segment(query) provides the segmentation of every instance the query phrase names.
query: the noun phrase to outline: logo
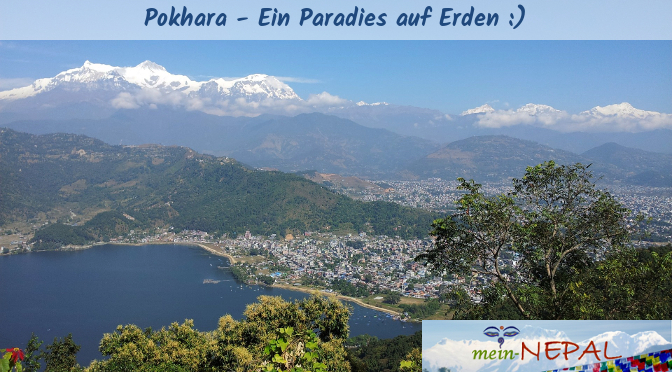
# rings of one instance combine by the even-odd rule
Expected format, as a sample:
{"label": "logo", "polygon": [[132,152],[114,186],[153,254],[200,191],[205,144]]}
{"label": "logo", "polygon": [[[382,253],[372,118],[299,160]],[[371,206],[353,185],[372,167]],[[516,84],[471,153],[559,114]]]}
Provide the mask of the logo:
{"label": "logo", "polygon": [[[504,337],[514,337],[520,333],[519,329],[513,326],[511,326],[504,328],[504,326],[500,326],[499,328],[495,327],[490,327],[486,328],[483,332],[486,336],[491,337],[498,337],[498,342],[501,350],[503,344],[505,340]],[[500,330],[501,334],[503,337],[500,337]]]}

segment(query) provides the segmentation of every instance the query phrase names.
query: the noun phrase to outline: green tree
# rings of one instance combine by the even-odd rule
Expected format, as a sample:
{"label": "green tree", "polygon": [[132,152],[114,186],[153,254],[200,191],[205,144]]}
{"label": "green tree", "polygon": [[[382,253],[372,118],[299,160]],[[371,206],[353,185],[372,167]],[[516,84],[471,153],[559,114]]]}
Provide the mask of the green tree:
{"label": "green tree", "polygon": [[61,340],[62,339],[55,338],[52,344],[46,346],[46,351],[44,354],[45,366],[45,372],[79,371],[81,369],[77,363],[76,354],[80,351],[81,346],[74,343],[71,333]]}
{"label": "green tree", "polygon": [[[558,319],[568,316],[566,309],[577,297],[571,289],[573,281],[579,274],[596,265],[598,258],[619,250],[629,241],[628,219],[629,213],[610,193],[596,188],[588,167],[581,164],[560,166],[550,161],[527,169],[523,178],[513,180],[513,190],[507,193],[488,197],[481,192],[481,185],[460,178],[459,189],[467,191],[458,201],[457,212],[445,218],[434,221],[432,235],[436,237],[435,247],[415,258],[438,272],[470,277],[476,275],[487,278],[489,283],[483,290],[481,305],[472,305],[464,295],[459,296],[455,317],[478,318],[498,307],[505,310],[508,305],[502,302],[505,297],[521,318]],[[503,273],[504,257],[513,257],[507,264],[512,265],[516,260],[516,269],[509,274]]]}
{"label": "green tree", "polygon": [[405,360],[400,361],[400,371],[415,372],[421,372],[422,362],[422,357],[420,348],[414,348],[405,358]]}
{"label": "green tree", "polygon": [[394,372],[400,370],[400,362],[405,359],[410,360],[407,356],[415,349],[419,351],[422,346],[422,333],[419,331],[412,335],[402,335],[389,339],[371,340],[358,346],[348,348],[348,358],[353,371],[360,372],[381,372],[390,371]]}
{"label": "green tree", "polygon": [[397,304],[399,303],[401,299],[401,295],[399,293],[395,292],[390,292],[384,296],[383,302],[389,304]]}
{"label": "green tree", "polygon": [[632,248],[617,252],[598,264],[596,268],[575,279],[569,288],[581,301],[572,302],[570,310],[578,318],[609,319],[668,319],[672,313],[672,244],[668,246],[643,249],[636,249]]}
{"label": "green tree", "polygon": [[26,372],[36,372],[40,370],[41,366],[38,360],[43,358],[43,354],[40,348],[44,341],[39,340],[37,336],[33,333],[25,349],[25,355],[23,363],[23,370]]}
{"label": "green tree", "polygon": [[236,321],[229,314],[220,318],[218,328],[211,332],[201,332],[193,328],[193,321],[187,320],[182,324],[174,323],[167,329],[163,328],[159,331],[143,330],[134,325],[119,326],[114,333],[105,335],[100,344],[100,351],[108,359],[93,362],[87,372],[157,371],[249,371],[274,370],[324,370],[346,372],[350,370],[344,345],[349,333],[348,322],[350,309],[334,298],[315,296],[295,302],[287,302],[279,297],[260,296],[257,303],[249,305],[244,313],[244,319]]}

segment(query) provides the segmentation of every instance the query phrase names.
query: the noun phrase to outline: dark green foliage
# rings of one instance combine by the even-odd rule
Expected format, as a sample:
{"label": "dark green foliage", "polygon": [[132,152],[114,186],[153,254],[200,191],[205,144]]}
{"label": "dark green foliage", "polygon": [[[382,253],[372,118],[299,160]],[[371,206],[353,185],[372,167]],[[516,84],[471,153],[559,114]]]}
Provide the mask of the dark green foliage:
{"label": "dark green foliage", "polygon": [[[35,136],[4,129],[0,131],[0,166],[3,176],[0,181],[0,218],[26,219],[35,216],[37,212],[50,212],[56,207],[66,210],[74,206],[81,209],[108,206],[114,211],[128,213],[141,226],[160,226],[171,225],[178,229],[202,230],[215,234],[229,233],[232,237],[248,230],[254,234],[269,235],[274,233],[283,236],[287,233],[301,234],[305,231],[323,231],[346,230],[405,237],[423,237],[427,235],[427,226],[437,216],[432,213],[384,202],[360,202],[332,192],[317,184],[292,174],[251,170],[231,159],[198,154],[187,148],[154,146],[138,147],[111,146],[87,137],[61,134]],[[112,214],[99,217],[101,221],[92,221],[91,232],[97,240],[113,236],[133,228],[128,220]]]}
{"label": "dark green foliage", "polygon": [[31,241],[35,243],[35,250],[42,250],[57,249],[67,245],[83,245],[93,240],[95,238],[90,234],[86,230],[83,226],[72,226],[59,223],[51,224],[37,231]]}
{"label": "dark green foliage", "polygon": [[87,231],[97,239],[105,241],[118,236],[126,234],[131,230],[146,227],[146,224],[140,223],[139,219],[130,219],[122,213],[118,211],[106,211],[98,214],[93,218],[85,223],[84,226]]}
{"label": "dark green foliage", "polygon": [[385,294],[383,301],[384,303],[391,304],[397,304],[400,302],[401,298],[401,294],[397,292],[392,292]]}
{"label": "dark green foliage", "polygon": [[436,299],[432,299],[422,304],[400,304],[399,306],[411,317],[417,319],[422,319],[427,318],[435,314],[436,312],[441,306],[440,302]]}
{"label": "dark green foliage", "polygon": [[121,212],[115,211],[101,212],[82,226],[72,226],[59,223],[48,225],[36,232],[31,242],[35,243],[34,250],[42,250],[57,249],[69,245],[82,245],[96,241],[108,241],[112,238],[128,233],[132,229],[142,226],[137,222],[126,218]]}
{"label": "dark green foliage", "polygon": [[346,246],[351,247],[355,249],[362,249],[365,245],[366,244],[362,241],[348,241],[344,244],[346,244]]}
{"label": "dark green foliage", "polygon": [[275,282],[274,278],[267,276],[263,275],[258,277],[259,281],[266,285],[273,285]]}
{"label": "dark green foliage", "polygon": [[346,346],[355,347],[362,347],[379,340],[378,337],[369,335],[367,334],[364,334],[356,336],[350,338],[346,340],[345,344]]}
{"label": "dark green foliage", "polygon": [[254,248],[253,248],[249,250],[248,254],[251,256],[261,255],[265,255],[267,251],[263,249],[259,248],[260,249]]}
{"label": "dark green foliage", "polygon": [[46,346],[46,352],[44,353],[45,367],[45,372],[52,372],[75,371],[80,370],[76,359],[76,355],[79,351],[81,347],[79,345],[75,344],[72,338],[72,334],[70,334],[62,339],[55,338],[52,344]]}
{"label": "dark green foliage", "polygon": [[375,340],[371,340],[367,343],[358,347],[348,349],[348,360],[350,361],[352,372],[362,372],[366,371],[371,372],[398,371],[400,363],[413,349],[422,347],[422,339],[421,332],[419,331],[414,334],[409,336],[398,336],[391,339]]}
{"label": "dark green foliage", "polygon": [[[486,198],[480,191],[480,185],[461,179],[460,188],[468,192],[458,202],[458,212],[446,218],[435,221],[433,234],[437,237],[435,247],[416,259],[430,264],[438,271],[469,277],[477,274],[483,281],[480,304],[474,304],[463,289],[457,289],[447,297],[456,318],[473,319],[507,319],[518,318],[557,319],[605,318],[616,319],[645,318],[660,319],[669,316],[670,291],[664,291],[670,287],[669,268],[672,256],[659,256],[647,261],[633,250],[626,247],[633,232],[628,219],[630,213],[608,192],[597,189],[586,165],[558,166],[552,161],[528,168],[524,177],[513,180],[514,192]],[[505,257],[516,257],[517,265],[505,275],[503,268]],[[649,302],[639,301],[640,293]],[[634,266],[628,263],[641,261],[640,265]]]}
{"label": "dark green foliage", "polygon": [[43,353],[40,348],[44,341],[39,340],[37,336],[33,333],[27,345],[24,350],[23,371],[28,372],[38,372],[41,367],[39,360],[43,358]]}
{"label": "dark green foliage", "polygon": [[307,275],[305,275],[301,277],[301,285],[306,286],[317,286],[324,287],[327,285],[325,281],[323,279],[319,278],[311,277]]}
{"label": "dark green foliage", "polygon": [[668,319],[672,313],[672,254],[672,245],[639,249],[627,249],[611,255],[605,260],[599,263],[595,270],[588,271],[574,281],[570,289],[576,294],[582,294],[585,301],[582,305],[576,304],[569,309],[569,315],[579,318],[606,319]]}
{"label": "dark green foliage", "polygon": [[249,281],[249,275],[247,271],[247,267],[240,265],[231,265],[230,268],[232,274],[237,281],[243,282],[247,282],[248,279]]}
{"label": "dark green foliage", "polygon": [[368,289],[365,285],[361,283],[353,284],[345,280],[341,279],[335,279],[332,283],[331,288],[335,291],[346,296],[355,297],[365,297],[370,294]]}

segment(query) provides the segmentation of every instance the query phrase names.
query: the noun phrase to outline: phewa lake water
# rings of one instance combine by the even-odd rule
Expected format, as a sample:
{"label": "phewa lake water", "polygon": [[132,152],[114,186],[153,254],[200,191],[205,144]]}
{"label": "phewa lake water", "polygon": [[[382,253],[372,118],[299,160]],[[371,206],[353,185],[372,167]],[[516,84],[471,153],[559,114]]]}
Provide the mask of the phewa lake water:
{"label": "phewa lake water", "polygon": [[[255,302],[259,295],[281,296],[287,300],[306,298],[309,294],[277,288],[242,285],[234,280],[230,272],[216,267],[229,265],[228,260],[196,247],[175,245],[155,245],[135,246],[105,245],[86,250],[62,252],[44,252],[0,257],[0,348],[24,347],[33,332],[48,345],[57,337],[63,337],[72,332],[74,341],[82,346],[77,361],[82,365],[88,365],[91,360],[103,358],[97,348],[103,334],[113,332],[118,325],[135,324],[142,328],[149,327],[155,329],[192,318],[197,329],[205,331],[216,329],[218,318],[227,313],[240,320],[246,305]],[[392,320],[384,313],[349,303],[353,308],[350,323],[350,335],[369,334],[384,339],[421,330],[421,323],[407,323]],[[204,279],[220,280],[218,284],[203,284]]]}

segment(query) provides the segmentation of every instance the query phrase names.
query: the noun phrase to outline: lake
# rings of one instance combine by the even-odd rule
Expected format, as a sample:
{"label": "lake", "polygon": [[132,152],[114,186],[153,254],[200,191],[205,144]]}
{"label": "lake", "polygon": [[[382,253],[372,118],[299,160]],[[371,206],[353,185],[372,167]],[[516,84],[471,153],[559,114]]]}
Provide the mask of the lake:
{"label": "lake", "polygon": [[[217,269],[217,266],[229,266],[228,260],[192,246],[170,245],[149,245],[139,246],[103,245],[87,250],[60,252],[43,252],[0,257],[0,348],[25,347],[33,331],[47,345],[56,337],[63,337],[72,332],[74,341],[82,346],[77,358],[81,365],[88,365],[91,360],[101,358],[98,345],[104,333],[113,332],[117,325],[135,324],[142,328],[149,327],[156,329],[192,318],[197,329],[204,331],[214,330],[220,317],[227,313],[240,320],[246,305],[255,302],[259,295],[282,296],[286,301],[308,297],[305,293],[276,288],[240,285],[228,270]],[[369,334],[382,338],[388,338],[421,330],[421,323],[406,323],[392,320],[384,313],[349,303],[354,308],[350,321],[350,335]],[[203,284],[204,279],[221,280],[216,284]]]}

